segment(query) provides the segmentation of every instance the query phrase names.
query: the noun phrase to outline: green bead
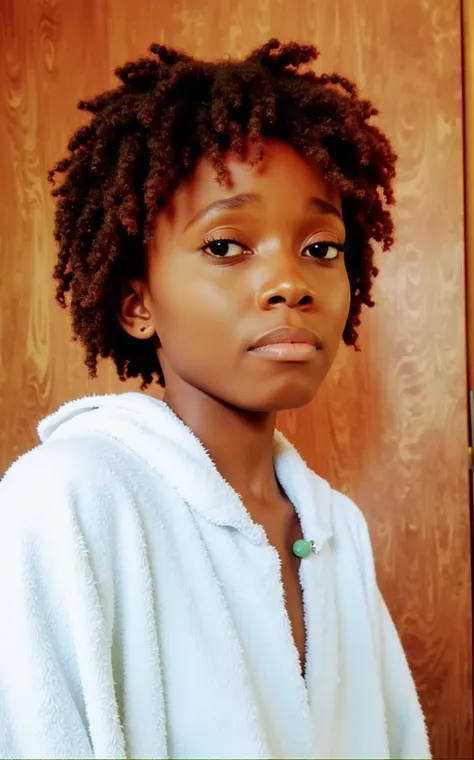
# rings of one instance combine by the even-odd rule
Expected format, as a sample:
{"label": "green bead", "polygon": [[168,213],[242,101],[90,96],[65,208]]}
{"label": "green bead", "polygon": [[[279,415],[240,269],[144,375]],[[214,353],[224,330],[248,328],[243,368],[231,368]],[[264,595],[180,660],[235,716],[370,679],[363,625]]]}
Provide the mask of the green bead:
{"label": "green bead", "polygon": [[312,541],[301,539],[294,542],[292,549],[295,556],[301,558],[305,558],[311,553],[312,549]]}

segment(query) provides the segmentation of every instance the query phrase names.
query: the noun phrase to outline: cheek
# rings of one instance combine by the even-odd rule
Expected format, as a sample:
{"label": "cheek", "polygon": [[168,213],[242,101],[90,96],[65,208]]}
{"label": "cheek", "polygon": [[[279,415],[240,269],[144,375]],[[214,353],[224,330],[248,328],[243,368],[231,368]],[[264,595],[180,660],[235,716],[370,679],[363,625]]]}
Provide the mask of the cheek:
{"label": "cheek", "polygon": [[329,322],[334,326],[334,331],[341,335],[348,319],[351,299],[350,285],[348,276],[345,269],[336,280],[331,283],[327,283],[327,287],[324,289],[325,311],[329,318]]}
{"label": "cheek", "polygon": [[163,278],[160,284],[153,289],[154,315],[158,334],[163,348],[169,357],[187,357],[186,361],[191,358],[202,355],[203,351],[212,347],[225,352],[230,322],[232,322],[232,302],[226,292],[221,292],[212,281],[206,281],[199,277],[183,276],[178,271],[171,277]]}

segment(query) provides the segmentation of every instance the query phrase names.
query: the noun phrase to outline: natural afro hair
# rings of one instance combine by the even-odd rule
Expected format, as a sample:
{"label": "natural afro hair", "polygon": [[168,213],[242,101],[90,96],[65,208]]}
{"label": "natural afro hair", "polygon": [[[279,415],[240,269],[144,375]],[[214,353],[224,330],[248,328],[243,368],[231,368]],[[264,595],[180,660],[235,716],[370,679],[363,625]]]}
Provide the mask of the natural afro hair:
{"label": "natural afro hair", "polygon": [[[89,374],[95,377],[99,357],[112,357],[121,380],[141,376],[143,389],[155,378],[164,386],[164,378],[153,340],[138,340],[125,333],[116,317],[126,280],[144,275],[145,254],[156,224],[156,217],[182,179],[191,173],[202,156],[209,158],[221,183],[230,183],[224,156],[229,151],[243,158],[250,142],[258,160],[263,156],[265,139],[282,140],[318,163],[326,179],[340,191],[350,253],[345,259],[351,288],[350,314],[342,336],[346,344],[356,346],[362,305],[373,306],[370,287],[378,272],[373,262],[373,240],[386,250],[393,244],[393,222],[388,208],[394,201],[392,186],[397,158],[387,138],[369,119],[378,113],[369,100],[359,98],[356,85],[338,74],[318,75],[305,66],[318,58],[316,47],[272,39],[242,60],[203,61],[156,43],[148,49],[153,56],[130,62],[114,70],[122,84],[89,100],[79,102],[78,108],[93,114],[86,125],[79,128],[68,143],[68,155],[48,173],[56,199],[55,237],[60,249],[54,272],[59,305],[66,307],[66,294],[70,292],[73,337],[84,344]],[[55,178],[64,175],[58,186]]]}

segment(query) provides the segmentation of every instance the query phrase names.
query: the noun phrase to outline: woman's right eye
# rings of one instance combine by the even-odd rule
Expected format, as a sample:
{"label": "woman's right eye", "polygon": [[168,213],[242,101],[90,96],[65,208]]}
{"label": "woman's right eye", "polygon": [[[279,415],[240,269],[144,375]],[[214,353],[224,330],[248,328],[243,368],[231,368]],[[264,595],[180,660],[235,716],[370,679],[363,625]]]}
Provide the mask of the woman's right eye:
{"label": "woman's right eye", "polygon": [[205,242],[201,249],[202,251],[215,258],[232,258],[244,254],[249,250],[242,244],[234,240],[221,238],[223,239],[214,239]]}

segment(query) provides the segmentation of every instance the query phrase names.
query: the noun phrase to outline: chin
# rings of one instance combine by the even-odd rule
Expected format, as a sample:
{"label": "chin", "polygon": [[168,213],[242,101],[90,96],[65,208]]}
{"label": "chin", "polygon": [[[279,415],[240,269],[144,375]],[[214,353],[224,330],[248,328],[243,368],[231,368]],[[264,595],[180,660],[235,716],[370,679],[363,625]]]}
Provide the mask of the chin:
{"label": "chin", "polygon": [[272,390],[268,388],[260,394],[253,393],[253,397],[244,399],[239,405],[241,408],[251,412],[279,412],[296,409],[303,407],[312,401],[316,394],[318,389],[318,385],[303,387],[299,387],[294,384],[286,387]]}

